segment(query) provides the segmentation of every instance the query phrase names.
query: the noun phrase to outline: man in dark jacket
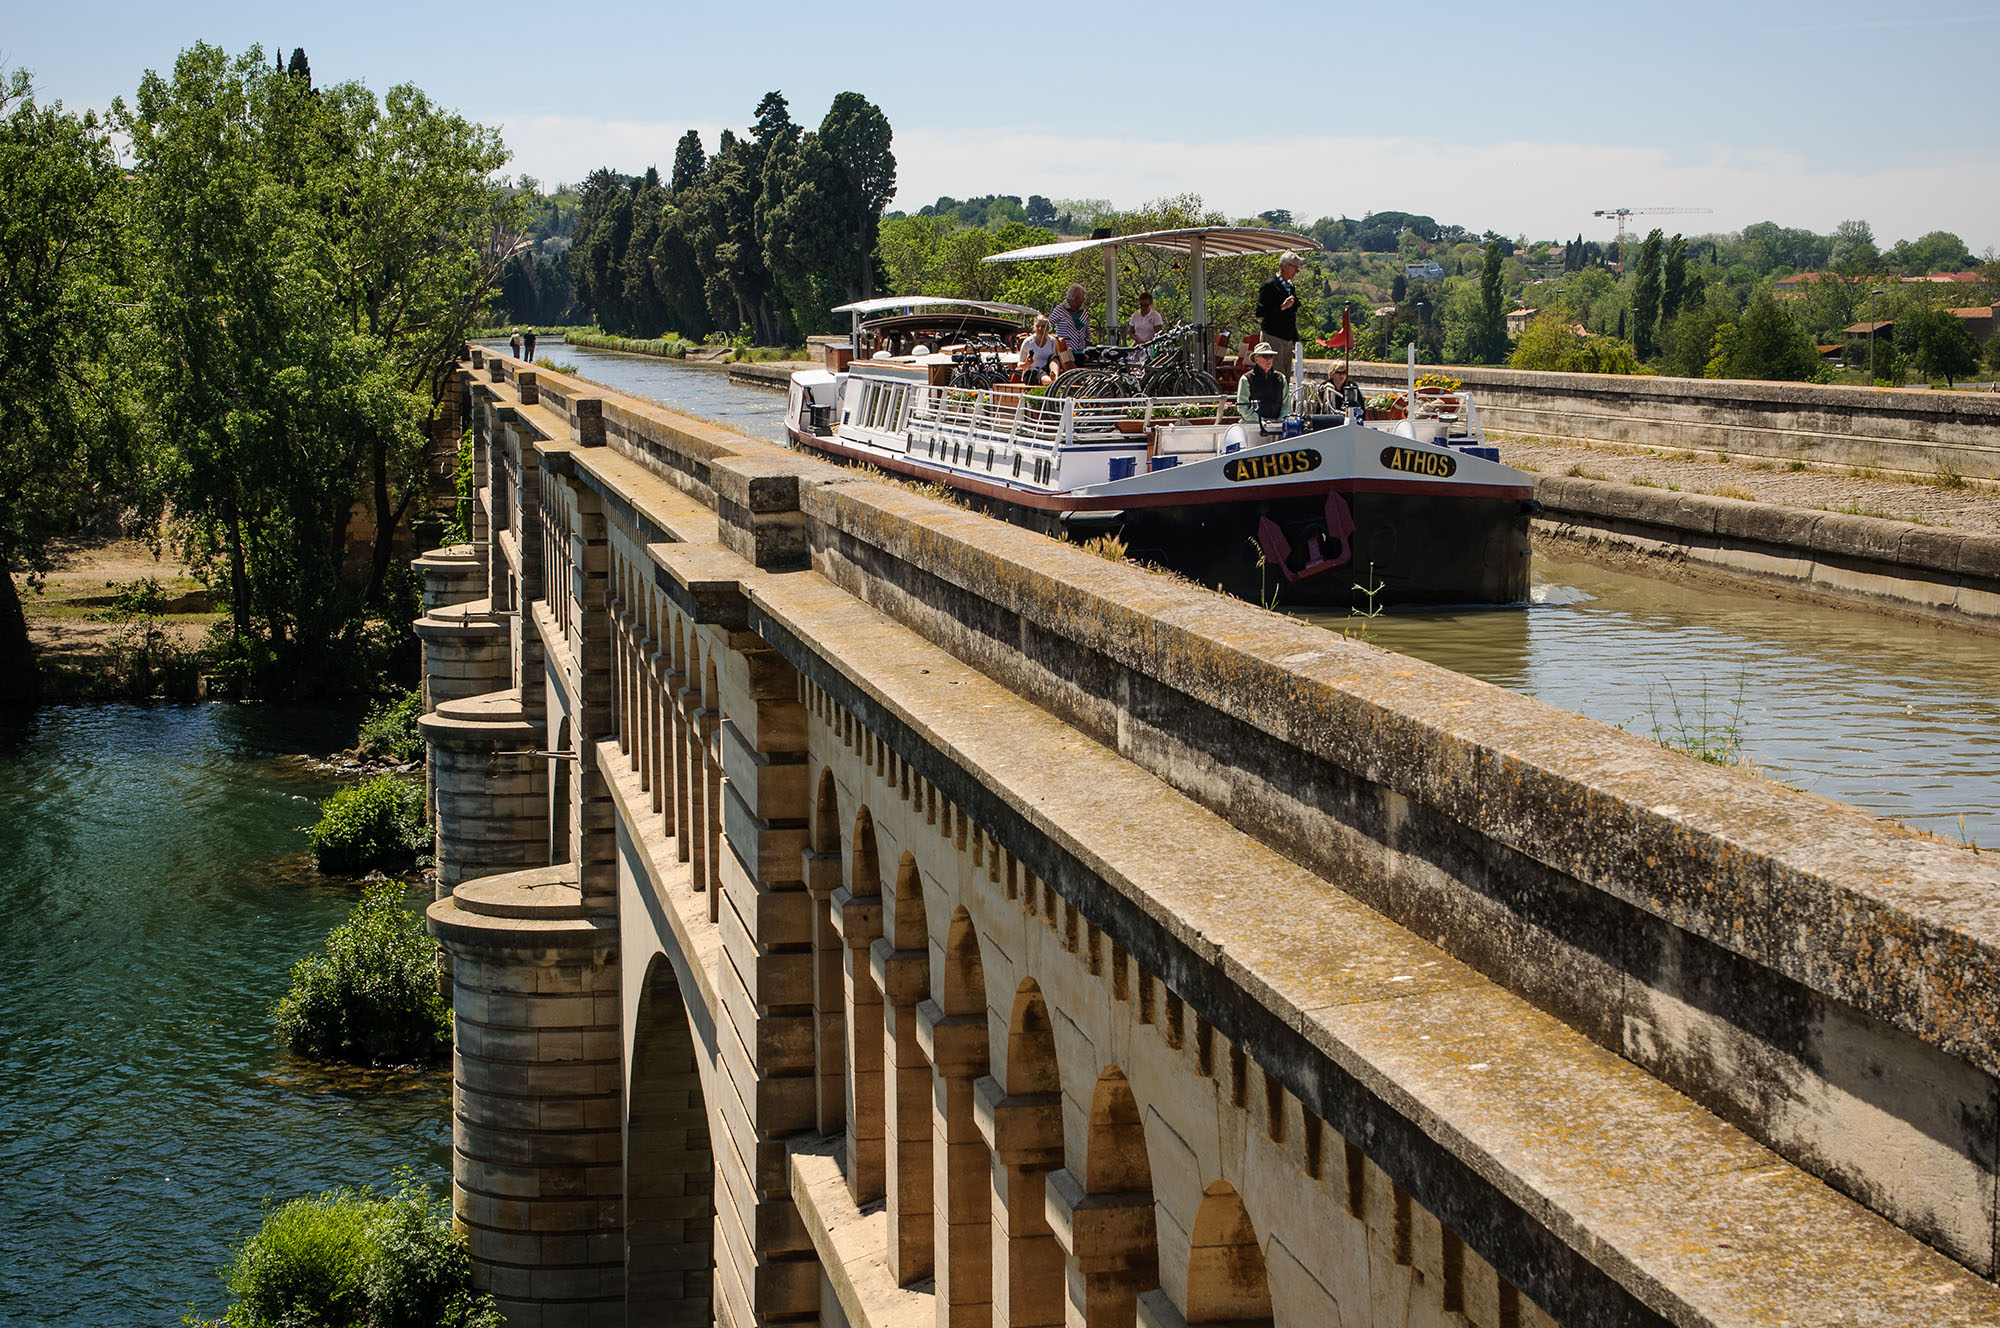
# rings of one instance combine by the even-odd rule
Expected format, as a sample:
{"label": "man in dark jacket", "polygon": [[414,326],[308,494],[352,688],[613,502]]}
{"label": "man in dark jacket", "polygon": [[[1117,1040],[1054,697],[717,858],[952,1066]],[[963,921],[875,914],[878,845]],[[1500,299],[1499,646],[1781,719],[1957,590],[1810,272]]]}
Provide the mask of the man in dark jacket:
{"label": "man in dark jacket", "polygon": [[1272,345],[1276,353],[1277,372],[1290,376],[1292,370],[1298,339],[1298,298],[1293,282],[1302,264],[1298,254],[1288,251],[1281,256],[1278,273],[1259,288],[1256,310],[1264,340]]}

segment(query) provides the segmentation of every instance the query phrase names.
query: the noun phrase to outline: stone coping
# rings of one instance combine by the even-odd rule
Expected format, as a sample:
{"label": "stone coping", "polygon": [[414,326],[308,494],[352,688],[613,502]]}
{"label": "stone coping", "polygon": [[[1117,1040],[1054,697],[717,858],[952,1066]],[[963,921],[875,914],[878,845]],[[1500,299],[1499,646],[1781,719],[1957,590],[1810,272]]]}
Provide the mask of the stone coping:
{"label": "stone coping", "polygon": [[452,896],[460,910],[488,917],[557,920],[582,918],[587,916],[575,864],[561,864],[463,881],[454,888]]}
{"label": "stone coping", "polygon": [[857,1209],[844,1181],[842,1140],[807,1136],[788,1144],[790,1191],[832,1290],[851,1328],[931,1328],[936,1322],[936,1297],[929,1279],[909,1288],[898,1285],[887,1264],[887,1217],[881,1200]]}
{"label": "stone coping", "polygon": [[490,597],[436,606],[415,621],[413,629],[421,637],[429,639],[448,639],[455,636],[477,637],[492,635],[507,635],[510,631],[510,613],[492,610]]}
{"label": "stone coping", "polygon": [[[918,752],[919,772],[1011,843],[1046,842],[1070,865],[1035,864],[1225,1035],[1236,1039],[1310,1109],[1366,1151],[1506,1276],[1564,1323],[1632,1323],[1657,1315],[1675,1323],[1990,1323],[2000,1312],[2000,1291],[1808,1176],[1644,1072],[1237,830],[1217,815],[818,576],[759,573],[738,563],[750,624],[899,748]],[[669,547],[656,552],[668,572],[699,582],[717,577],[726,553]],[[1142,819],[1104,815],[1116,806],[1146,806]]]}
{"label": "stone coping", "polygon": [[486,744],[509,739],[533,741],[537,728],[527,720],[518,687],[442,702],[432,712],[419,717],[419,727],[426,740],[451,745]]}
{"label": "stone coping", "polygon": [[412,560],[411,566],[420,572],[426,570],[449,571],[465,570],[467,564],[474,568],[480,566],[477,546],[471,543],[461,543],[428,550]]}

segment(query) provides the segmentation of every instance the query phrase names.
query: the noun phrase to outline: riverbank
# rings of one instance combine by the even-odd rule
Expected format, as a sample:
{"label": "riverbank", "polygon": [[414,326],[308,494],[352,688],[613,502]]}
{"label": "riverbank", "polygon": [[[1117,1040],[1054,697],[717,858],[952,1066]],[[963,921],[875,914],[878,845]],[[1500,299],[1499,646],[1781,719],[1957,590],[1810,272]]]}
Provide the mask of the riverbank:
{"label": "riverbank", "polygon": [[120,539],[102,542],[73,542],[59,549],[55,567],[35,589],[16,581],[31,641],[41,665],[43,699],[51,702],[115,699],[145,699],[159,693],[178,699],[192,698],[198,685],[190,663],[208,630],[221,617],[185,563],[164,547],[156,551],[141,540]]}

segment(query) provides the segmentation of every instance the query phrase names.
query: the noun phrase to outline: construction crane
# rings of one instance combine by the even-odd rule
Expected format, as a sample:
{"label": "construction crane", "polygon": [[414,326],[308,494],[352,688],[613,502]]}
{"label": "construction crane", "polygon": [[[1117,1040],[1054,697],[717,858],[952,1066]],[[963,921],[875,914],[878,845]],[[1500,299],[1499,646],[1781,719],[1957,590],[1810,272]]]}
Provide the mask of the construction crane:
{"label": "construction crane", "polygon": [[1707,214],[1713,210],[1706,208],[1663,207],[1642,207],[1638,208],[1619,208],[1593,210],[1594,217],[1614,219],[1617,227],[1616,241],[1618,253],[1617,270],[1623,273],[1623,248],[1626,238],[1626,217],[1636,215],[1685,214]]}

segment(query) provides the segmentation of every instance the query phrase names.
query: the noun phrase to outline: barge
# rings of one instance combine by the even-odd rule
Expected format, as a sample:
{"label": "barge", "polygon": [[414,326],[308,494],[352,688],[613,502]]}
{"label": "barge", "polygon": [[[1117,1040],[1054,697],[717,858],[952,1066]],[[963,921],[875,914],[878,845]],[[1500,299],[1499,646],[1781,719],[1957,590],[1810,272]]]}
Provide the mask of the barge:
{"label": "barge", "polygon": [[[1476,407],[1464,394],[1411,387],[1402,419],[1372,421],[1340,413],[1296,416],[1281,423],[1238,420],[1234,401],[1213,392],[1179,395],[1065,393],[1063,380],[1039,389],[1007,378],[1012,333],[1034,310],[934,297],[892,297],[844,307],[857,323],[852,346],[830,354],[828,367],[793,374],[787,406],[787,434],[798,447],[948,489],[978,510],[1063,539],[1118,538],[1129,554],[1243,598],[1288,606],[1520,603],[1528,599],[1533,476],[1500,463],[1479,432]],[[1094,391],[1144,378],[1099,372]],[[927,318],[960,342],[925,341]],[[1196,326],[1186,340],[1207,346],[1207,330]],[[1119,237],[1116,243],[1146,242],[1158,237]],[[1273,232],[1250,231],[1267,245]]]}

